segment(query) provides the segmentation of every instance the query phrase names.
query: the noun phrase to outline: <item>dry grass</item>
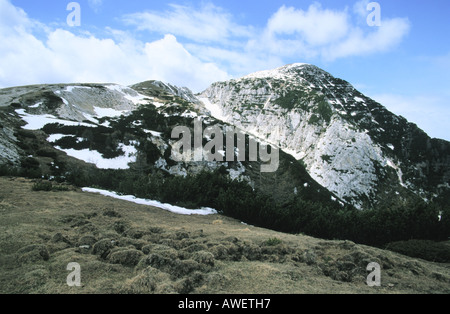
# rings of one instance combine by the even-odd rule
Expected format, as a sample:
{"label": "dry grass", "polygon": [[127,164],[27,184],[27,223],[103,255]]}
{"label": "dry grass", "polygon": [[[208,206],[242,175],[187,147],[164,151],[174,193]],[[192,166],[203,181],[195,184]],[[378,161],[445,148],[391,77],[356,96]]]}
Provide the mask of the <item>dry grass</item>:
{"label": "dry grass", "polygon": [[[450,265],[433,263],[410,258],[394,253],[343,241],[326,241],[301,235],[289,235],[242,224],[238,221],[218,215],[204,216],[180,216],[158,209],[134,204],[76,190],[57,192],[32,191],[33,182],[25,179],[1,177],[0,182],[0,293],[65,293],[69,294],[126,293],[199,293],[203,294],[240,293],[248,294],[343,293],[450,293]],[[365,268],[369,262],[378,262],[382,267],[382,287],[372,288],[366,285],[367,272]],[[65,283],[69,272],[65,267],[72,262],[80,263],[82,287],[70,287]]]}

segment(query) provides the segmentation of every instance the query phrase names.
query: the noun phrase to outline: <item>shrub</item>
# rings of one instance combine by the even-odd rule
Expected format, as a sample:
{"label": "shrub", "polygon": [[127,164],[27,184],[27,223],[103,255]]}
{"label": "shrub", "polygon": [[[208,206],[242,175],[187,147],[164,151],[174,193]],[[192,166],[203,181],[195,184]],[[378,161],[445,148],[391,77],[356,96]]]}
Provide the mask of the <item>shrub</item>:
{"label": "shrub", "polygon": [[48,261],[50,257],[48,249],[45,245],[33,244],[34,245],[29,245],[18,250],[17,252],[18,258],[18,262],[22,264],[29,263],[34,263],[40,261]]}
{"label": "shrub", "polygon": [[288,92],[284,95],[275,100],[275,103],[285,109],[291,110],[297,107],[299,107],[304,110],[307,110],[308,108],[307,104],[309,96],[308,93],[302,90],[293,90],[295,91],[290,91]]}
{"label": "shrub", "polygon": [[49,109],[53,110],[58,108],[61,105],[63,105],[63,101],[60,97],[56,96],[53,92],[47,91],[45,92],[43,92],[43,97],[45,97],[44,106],[45,106]]}
{"label": "shrub", "polygon": [[54,151],[52,151],[44,149],[39,149],[36,153],[36,155],[42,157],[46,157],[55,159],[57,157],[57,153]]}
{"label": "shrub", "polygon": [[401,241],[389,243],[386,247],[386,249],[395,252],[408,256],[416,258],[419,258],[430,261],[444,263],[450,263],[450,249],[449,245],[441,242],[437,242],[426,240],[410,240],[408,241]]}
{"label": "shrub", "polygon": [[4,165],[0,165],[0,176],[18,176],[19,171],[20,170],[14,167],[9,165],[3,164]]}
{"label": "shrub", "polygon": [[102,239],[94,244],[92,254],[99,256],[104,259],[105,259],[110,252],[111,250],[114,246],[111,240],[112,239]]}
{"label": "shrub", "polygon": [[59,192],[65,191],[69,191],[69,188],[67,186],[61,185],[53,185],[52,187],[52,191]]}
{"label": "shrub", "polygon": [[115,252],[111,254],[110,259],[110,261],[114,264],[120,264],[124,266],[133,267],[137,265],[144,254],[141,252],[137,250],[133,249],[123,249],[125,250],[120,250]]}
{"label": "shrub", "polygon": [[277,238],[271,238],[266,241],[265,240],[265,245],[268,246],[276,246],[282,243],[282,240],[281,240]]}
{"label": "shrub", "polygon": [[39,161],[34,158],[30,157],[27,157],[21,161],[21,164],[22,168],[27,169],[37,169],[41,166],[40,165]]}
{"label": "shrub", "polygon": [[317,114],[313,114],[308,122],[310,124],[319,124],[320,120],[320,118]]}
{"label": "shrub", "polygon": [[42,182],[37,182],[33,185],[32,190],[35,191],[52,191],[53,186],[51,182],[44,181]]}
{"label": "shrub", "polygon": [[33,191],[56,191],[54,192],[63,191],[67,191],[70,189],[66,186],[62,185],[54,185],[50,182],[46,181],[39,181],[34,184],[32,188]]}

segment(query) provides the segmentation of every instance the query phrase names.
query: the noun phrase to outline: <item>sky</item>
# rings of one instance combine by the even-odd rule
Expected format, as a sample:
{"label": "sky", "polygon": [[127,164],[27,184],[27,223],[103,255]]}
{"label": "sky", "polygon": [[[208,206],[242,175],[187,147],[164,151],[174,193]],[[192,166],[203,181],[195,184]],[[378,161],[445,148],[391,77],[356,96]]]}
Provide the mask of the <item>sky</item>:
{"label": "sky", "polygon": [[159,80],[200,92],[214,82],[237,78],[256,71],[271,69],[291,63],[310,63],[322,68],[334,76],[346,80],[361,92],[417,125],[432,137],[450,140],[450,48],[448,16],[450,12],[450,0],[392,0],[386,1],[353,0],[322,0],[314,1],[292,0],[207,0],[201,1],[81,0],[77,1],[49,0],[0,0],[0,88],[21,85],[57,83],[114,83],[129,85],[147,80]]}

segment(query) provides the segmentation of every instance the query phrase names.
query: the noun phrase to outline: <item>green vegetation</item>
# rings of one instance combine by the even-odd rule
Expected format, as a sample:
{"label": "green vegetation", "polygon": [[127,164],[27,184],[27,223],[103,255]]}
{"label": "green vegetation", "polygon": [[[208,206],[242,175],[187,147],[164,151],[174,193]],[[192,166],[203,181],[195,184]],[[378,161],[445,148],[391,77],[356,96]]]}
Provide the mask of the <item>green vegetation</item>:
{"label": "green vegetation", "polygon": [[35,191],[48,191],[46,192],[52,191],[56,192],[61,191],[67,191],[70,189],[66,186],[60,185],[55,185],[51,182],[47,181],[39,181],[35,183],[34,183],[32,187],[32,190]]}
{"label": "green vegetation", "polygon": [[322,155],[321,157],[323,161],[328,162],[326,163],[331,163],[333,156],[327,155]]}
{"label": "green vegetation", "polygon": [[322,117],[322,119],[328,123],[330,123],[332,115],[332,110],[330,106],[327,101],[326,101],[324,96],[319,96],[319,97],[316,101],[318,105],[314,112],[318,114]]}
{"label": "green vegetation", "polygon": [[[341,207],[338,203],[315,200],[308,200],[308,196],[303,191],[283,201],[278,201],[259,190],[253,188],[245,182],[230,180],[223,168],[212,172],[202,172],[196,175],[183,176],[172,176],[162,171],[145,172],[141,169],[129,170],[105,170],[69,165],[65,165],[64,180],[79,187],[96,187],[142,198],[153,199],[189,208],[213,207],[224,215],[238,219],[249,224],[283,232],[296,234],[300,233],[323,239],[343,239],[374,246],[383,246],[388,243],[413,239],[440,241],[445,240],[450,236],[450,209],[444,209],[431,203],[418,202],[395,203],[377,209],[360,211],[348,206]],[[4,166],[0,168],[0,175],[26,175],[39,164],[32,157],[22,161],[28,169],[16,172]],[[36,185],[37,190],[49,190],[47,186]],[[61,178],[54,178],[61,183]],[[35,177],[32,171],[30,177]]]}
{"label": "green vegetation", "polygon": [[35,191],[51,191],[53,186],[51,182],[37,182],[33,185],[32,190]]}
{"label": "green vegetation", "polygon": [[408,241],[401,241],[390,243],[386,246],[386,249],[392,251],[408,256],[416,258],[420,258],[431,261],[435,262],[444,263],[450,263],[450,245],[447,243],[437,242],[426,240],[410,240]]}
{"label": "green vegetation", "polygon": [[45,105],[48,109],[53,110],[59,108],[60,106],[63,102],[61,98],[57,96],[52,92],[50,91],[45,91],[47,92],[43,92],[44,100],[45,98],[44,107]]}
{"label": "green vegetation", "polygon": [[267,246],[276,246],[282,244],[282,240],[281,240],[278,238],[271,238],[267,240],[264,244]]}
{"label": "green vegetation", "polygon": [[304,110],[308,110],[308,108],[307,104],[309,101],[309,95],[305,92],[302,90],[296,90],[294,91],[290,91],[286,93],[282,96],[277,99],[274,103],[285,109],[291,110],[298,107]]}
{"label": "green vegetation", "polygon": [[21,167],[17,169],[12,169],[10,170],[8,169],[5,171],[10,173],[8,174],[14,175],[14,174],[30,178],[40,178],[42,175],[42,168],[41,170],[40,164],[38,160],[32,157],[26,157],[28,158],[23,158],[21,161]]}
{"label": "green vegetation", "polygon": [[320,117],[316,114],[313,114],[308,122],[310,124],[316,125],[319,124],[320,120],[321,121]]}
{"label": "green vegetation", "polygon": [[296,89],[291,91],[285,92],[282,96],[275,100],[275,104],[285,109],[290,110],[297,108],[307,111],[309,110],[309,103],[314,103],[315,105],[312,109],[313,114],[310,119],[309,123],[313,124],[317,124],[322,121],[330,123],[333,113],[331,108],[326,99],[325,95],[319,95],[315,90],[309,93],[305,91],[300,89]]}
{"label": "green vegetation", "polygon": [[84,170],[79,168],[70,170],[67,180],[79,186],[94,186],[140,197],[192,208],[213,207],[223,214],[243,221],[249,224],[289,233],[301,233],[324,239],[344,239],[368,245],[381,246],[391,242],[413,239],[444,240],[450,236],[450,210],[444,211],[439,221],[439,207],[424,202],[395,204],[374,210],[359,211],[351,207],[331,206],[323,202],[309,201],[300,193],[281,203],[253,188],[246,183],[230,180],[221,169],[214,172],[203,172],[195,176],[175,177],[165,175],[161,172],[153,175],[145,175],[141,173],[117,170]]}

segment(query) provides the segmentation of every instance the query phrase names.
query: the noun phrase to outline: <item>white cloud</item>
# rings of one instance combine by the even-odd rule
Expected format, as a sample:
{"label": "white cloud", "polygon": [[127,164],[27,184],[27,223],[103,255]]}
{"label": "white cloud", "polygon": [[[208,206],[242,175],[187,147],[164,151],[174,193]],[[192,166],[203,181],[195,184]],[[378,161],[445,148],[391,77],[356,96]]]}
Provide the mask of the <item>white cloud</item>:
{"label": "white cloud", "polygon": [[88,3],[91,8],[96,12],[100,9],[103,4],[103,0],[88,0]]}
{"label": "white cloud", "polygon": [[239,75],[285,64],[283,60],[295,58],[300,62],[313,62],[318,59],[325,61],[331,61],[342,58],[367,55],[388,51],[400,42],[409,31],[409,22],[405,19],[384,19],[382,27],[370,27],[354,21],[356,17],[368,16],[367,0],[363,0],[357,3],[353,9],[332,10],[324,8],[318,3],[311,4],[306,10],[283,6],[268,19],[266,25],[261,28],[237,24],[230,13],[210,3],[204,3],[198,8],[191,6],[170,4],[168,10],[161,12],[141,12],[127,15],[122,19],[129,25],[134,26],[138,30],[152,33],[171,34],[183,38],[186,45],[200,60],[216,63],[234,75]]}
{"label": "white cloud", "polygon": [[339,58],[366,55],[388,51],[397,45],[405,36],[409,32],[410,26],[407,19],[395,18],[397,19],[385,19],[380,27],[375,27],[373,32],[365,33],[359,28],[355,28],[350,31],[345,39],[342,41],[324,48],[322,55],[328,60],[333,60]]}
{"label": "white cloud", "polygon": [[367,8],[369,3],[373,1],[370,0],[363,0],[356,2],[353,6],[353,11],[357,17],[358,16],[360,19],[360,21],[366,22],[368,13]]}
{"label": "white cloud", "polygon": [[186,46],[202,60],[216,63],[234,75],[239,75],[283,65],[285,61],[294,59],[299,62],[309,62],[314,63],[318,60],[328,62],[343,58],[369,55],[386,52],[396,47],[409,32],[410,24],[407,19],[397,18],[392,19],[384,18],[381,27],[368,27],[366,20],[368,14],[367,7],[369,1],[364,0],[355,4],[353,9],[332,10],[324,8],[318,3],[311,4],[306,10],[283,6],[268,19],[266,25],[259,29],[249,26],[237,25],[230,14],[212,5],[204,5],[199,11],[193,7],[172,5],[170,10],[160,14],[156,12],[135,14],[127,16],[128,23],[135,25],[138,29],[153,32],[168,32],[187,40]]}
{"label": "white cloud", "polygon": [[0,0],[0,18],[5,14],[8,19],[0,19],[0,81],[0,87],[31,84],[75,82],[108,82],[128,85],[142,81],[153,79],[167,81],[174,84],[185,85],[195,91],[200,91],[216,80],[224,80],[230,78],[227,74],[212,63],[204,62],[192,55],[179,43],[173,35],[167,35],[163,39],[149,43],[140,42],[124,32],[109,30],[112,38],[100,39],[92,35],[77,35],[64,29],[45,30],[45,41],[39,39],[33,35],[33,30],[42,26],[29,18],[22,10],[15,7],[7,0]]}
{"label": "white cloud", "polygon": [[174,35],[166,35],[163,39],[151,43],[147,43],[145,47],[145,53],[151,72],[155,77],[159,77],[160,80],[166,81],[176,85],[182,86],[187,82],[191,82],[190,88],[197,92],[207,88],[212,82],[230,79],[230,77],[226,72],[221,70],[213,63],[202,62],[196,57],[189,53],[177,40]]}
{"label": "white cloud", "polygon": [[350,27],[348,19],[348,15],[346,11],[334,11],[323,9],[320,4],[314,2],[307,11],[299,10],[292,7],[287,7],[283,6],[269,19],[266,30],[270,36],[285,35],[292,35],[293,39],[301,41],[310,46],[319,46],[332,43],[341,40],[348,32]]}
{"label": "white cloud", "polygon": [[232,16],[219,7],[209,3],[203,3],[199,9],[182,5],[170,4],[171,10],[164,12],[142,12],[126,15],[123,19],[127,24],[136,26],[138,30],[143,30],[165,34],[169,33],[184,37],[195,42],[219,42],[223,43],[231,38],[250,37],[252,34],[251,27],[242,26],[232,21]]}
{"label": "white cloud", "polygon": [[[408,34],[410,27],[409,21],[403,18],[383,19],[381,27],[362,26],[358,23],[352,22],[352,16],[347,8],[340,11],[333,11],[322,8],[320,4],[314,3],[305,11],[283,6],[269,19],[264,35],[261,37],[265,44],[259,48],[267,47],[274,53],[280,53],[286,56],[295,56],[307,58],[320,58],[326,61],[332,61],[339,58],[367,55],[388,51],[393,48]],[[366,16],[371,12],[362,10],[367,1],[357,2],[353,11],[358,16]]]}
{"label": "white cloud", "polygon": [[251,45],[245,45],[239,49],[230,49],[198,44],[187,44],[186,47],[194,54],[206,62],[212,62],[219,65],[223,69],[227,69],[227,73],[232,73],[234,78],[243,76],[255,71],[255,69],[269,69],[285,65],[281,57],[273,54],[268,54],[263,51],[252,51]]}

